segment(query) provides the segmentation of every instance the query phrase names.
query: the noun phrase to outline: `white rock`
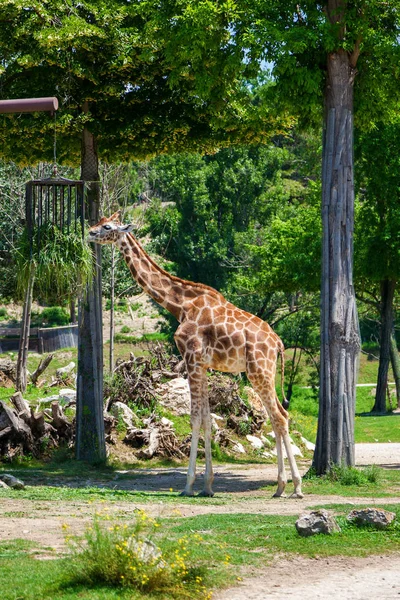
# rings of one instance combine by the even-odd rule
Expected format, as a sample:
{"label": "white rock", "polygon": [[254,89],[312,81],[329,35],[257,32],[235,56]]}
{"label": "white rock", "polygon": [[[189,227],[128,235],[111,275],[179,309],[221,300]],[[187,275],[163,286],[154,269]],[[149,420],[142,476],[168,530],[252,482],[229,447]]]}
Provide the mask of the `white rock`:
{"label": "white rock", "polygon": [[260,438],[264,444],[264,445],[271,446],[272,444],[272,443],[267,437],[262,434],[261,433]]}
{"label": "white rock", "polygon": [[178,377],[158,386],[157,391],[161,396],[160,400],[160,404],[169,410],[174,414],[179,415],[183,415],[190,414],[190,392],[188,380],[182,377]]}
{"label": "white rock", "polygon": [[165,417],[162,417],[160,422],[163,426],[173,428],[174,425],[173,422]]}
{"label": "white rock", "polygon": [[236,442],[232,448],[232,451],[239,454],[245,454],[245,450],[243,446],[240,442]]}
{"label": "white rock", "polygon": [[71,373],[75,367],[75,362],[71,361],[69,364],[56,370],[56,373],[57,377],[62,377],[62,375],[65,375]]}
{"label": "white rock", "polygon": [[265,458],[270,458],[274,455],[270,452],[263,452],[261,456]]}
{"label": "white rock", "polygon": [[302,436],[301,435],[301,440],[307,449],[308,450],[314,451],[315,449],[315,444],[312,443]]}
{"label": "white rock", "polygon": [[255,436],[251,435],[246,435],[246,438],[255,449],[259,449],[263,448],[264,444],[261,439]]}
{"label": "white rock", "polygon": [[136,422],[136,416],[134,412],[125,404],[121,402],[114,402],[111,407],[110,412],[113,416],[117,418],[121,417],[124,423],[128,429],[134,427],[134,423]]}

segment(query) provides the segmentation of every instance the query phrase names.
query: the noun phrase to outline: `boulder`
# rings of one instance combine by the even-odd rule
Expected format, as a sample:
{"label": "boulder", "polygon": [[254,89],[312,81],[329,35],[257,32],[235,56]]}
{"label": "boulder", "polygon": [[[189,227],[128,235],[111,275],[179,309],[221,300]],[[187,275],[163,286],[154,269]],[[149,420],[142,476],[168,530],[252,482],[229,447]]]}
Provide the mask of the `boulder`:
{"label": "boulder", "polygon": [[335,532],[340,532],[340,528],[333,517],[332,518],[326,510],[322,509],[301,515],[295,524],[298,533],[303,537],[307,537],[319,534],[331,534]]}
{"label": "boulder", "polygon": [[245,454],[245,450],[243,446],[240,442],[237,442],[233,445],[232,450],[233,452],[239,454]]}
{"label": "boulder", "polygon": [[157,386],[157,391],[160,396],[160,404],[176,415],[185,415],[190,414],[190,392],[188,380],[181,377],[179,377],[161,385]]}
{"label": "boulder", "polygon": [[15,477],[9,474],[1,474],[0,476],[0,480],[4,483],[10,488],[18,490],[25,489],[25,486],[23,482]]}
{"label": "boulder", "polygon": [[134,428],[136,421],[137,423],[137,418],[134,412],[125,404],[121,402],[114,402],[111,407],[110,412],[113,416],[117,418],[121,418],[128,430],[129,429]]}
{"label": "boulder", "polygon": [[56,376],[61,379],[63,376],[68,375],[73,371],[76,365],[75,366],[75,362],[71,361],[69,364],[56,370]]}
{"label": "boulder", "polygon": [[250,443],[254,449],[259,450],[263,448],[265,446],[264,445],[263,441],[259,438],[255,436],[251,435],[246,435],[246,438]]}
{"label": "boulder", "polygon": [[370,525],[377,529],[384,529],[390,525],[396,518],[396,514],[386,510],[378,508],[367,508],[363,509],[356,509],[350,512],[347,516],[347,520],[361,526]]}

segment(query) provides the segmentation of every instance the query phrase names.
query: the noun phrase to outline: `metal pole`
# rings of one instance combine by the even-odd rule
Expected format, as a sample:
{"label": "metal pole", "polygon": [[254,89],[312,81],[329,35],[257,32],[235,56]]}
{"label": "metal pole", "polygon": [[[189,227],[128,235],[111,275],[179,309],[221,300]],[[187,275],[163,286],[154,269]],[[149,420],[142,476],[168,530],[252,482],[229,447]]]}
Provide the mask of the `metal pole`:
{"label": "metal pole", "polygon": [[38,111],[46,111],[53,112],[58,109],[58,99],[55,97],[47,97],[43,98],[32,98],[22,99],[0,100],[0,113],[17,113],[26,112],[30,113]]}

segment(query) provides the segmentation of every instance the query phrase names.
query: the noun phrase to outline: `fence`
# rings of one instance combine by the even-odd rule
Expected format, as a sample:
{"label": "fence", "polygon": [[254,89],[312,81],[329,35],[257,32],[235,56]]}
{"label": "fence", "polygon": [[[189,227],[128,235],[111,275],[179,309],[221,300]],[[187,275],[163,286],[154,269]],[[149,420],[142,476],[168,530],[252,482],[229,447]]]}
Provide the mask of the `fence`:
{"label": "fence", "polygon": [[[29,350],[34,351],[41,354],[55,351],[62,348],[71,347],[77,347],[78,343],[78,324],[73,324],[68,326],[49,328],[31,328],[30,333],[29,346]],[[18,351],[20,338],[20,328],[0,328],[0,352],[14,351]]]}

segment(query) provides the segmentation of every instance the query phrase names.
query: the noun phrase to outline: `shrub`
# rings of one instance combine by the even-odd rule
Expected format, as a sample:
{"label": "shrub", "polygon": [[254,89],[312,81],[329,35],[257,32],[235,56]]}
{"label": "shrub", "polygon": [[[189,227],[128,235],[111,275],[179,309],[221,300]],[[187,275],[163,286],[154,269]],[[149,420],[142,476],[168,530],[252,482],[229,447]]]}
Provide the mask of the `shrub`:
{"label": "shrub", "polygon": [[[188,549],[188,539],[184,537],[173,543],[165,537],[157,536],[156,532],[160,525],[156,520],[150,517],[143,511],[139,510],[133,523],[129,525],[111,524],[106,515],[103,523],[98,512],[91,527],[87,528],[84,538],[66,537],[72,551],[70,566],[71,578],[78,582],[92,585],[101,584],[112,586],[135,588],[145,593],[154,592],[166,592],[174,598],[210,598],[202,582],[201,571],[192,564]],[[151,538],[157,539],[158,546]],[[64,525],[65,530],[69,527]]]}
{"label": "shrub", "polygon": [[70,321],[70,317],[65,309],[61,307],[46,307],[42,312],[40,316],[41,321],[46,324],[50,326],[59,326],[68,325]]}

